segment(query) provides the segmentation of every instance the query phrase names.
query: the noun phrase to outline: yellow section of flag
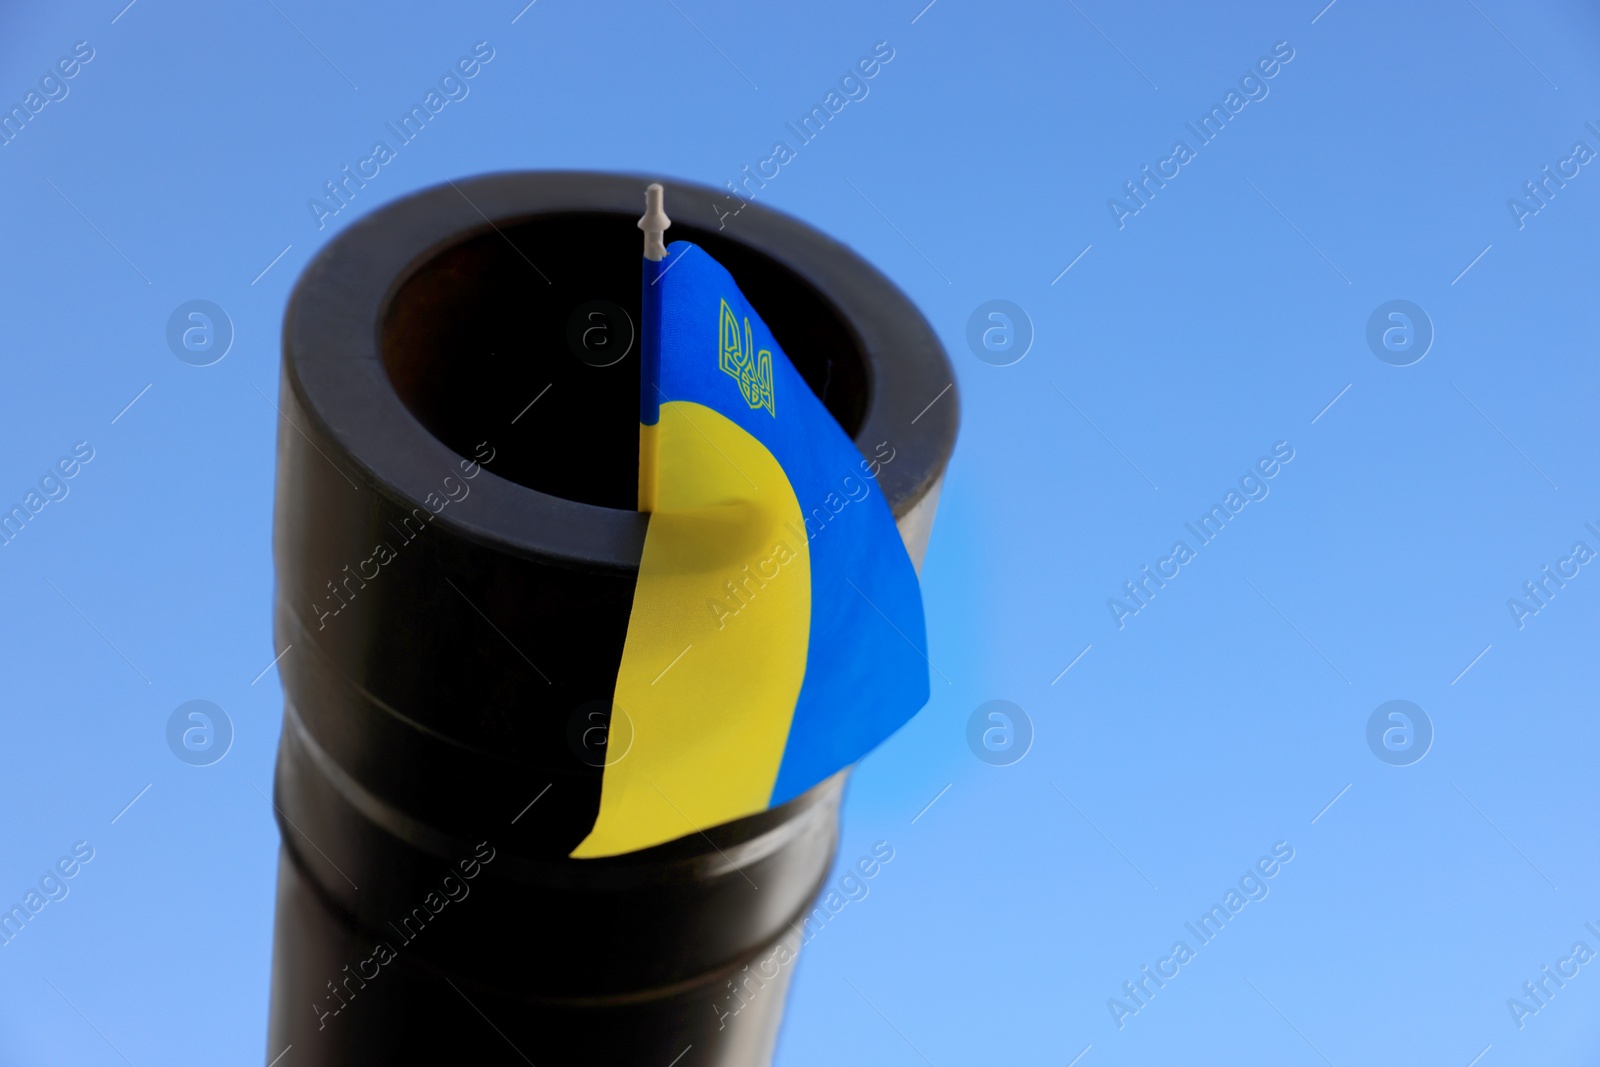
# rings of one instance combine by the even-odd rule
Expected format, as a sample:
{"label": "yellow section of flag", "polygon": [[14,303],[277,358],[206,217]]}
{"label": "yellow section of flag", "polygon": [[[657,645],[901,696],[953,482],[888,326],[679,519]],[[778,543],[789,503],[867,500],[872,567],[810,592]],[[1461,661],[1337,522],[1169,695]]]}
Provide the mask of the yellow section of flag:
{"label": "yellow section of flag", "polygon": [[[627,739],[631,724],[631,746],[620,754],[608,750],[598,817],[588,837],[570,855],[591,859],[645,848],[768,808],[805,671],[811,616],[810,558],[799,502],[780,464],[765,446],[722,414],[690,401],[662,403],[658,423],[642,429],[641,505],[651,511],[630,622],[613,700],[611,744]],[[647,471],[653,475],[650,495],[644,493]],[[749,664],[764,665],[753,676]]]}

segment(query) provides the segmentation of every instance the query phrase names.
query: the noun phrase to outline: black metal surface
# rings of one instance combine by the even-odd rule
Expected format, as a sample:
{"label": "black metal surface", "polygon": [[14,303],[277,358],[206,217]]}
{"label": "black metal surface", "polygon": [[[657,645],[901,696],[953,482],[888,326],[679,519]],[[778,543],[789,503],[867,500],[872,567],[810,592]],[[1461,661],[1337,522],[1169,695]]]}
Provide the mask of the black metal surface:
{"label": "black metal surface", "polygon": [[[566,342],[572,310],[598,300],[617,304],[638,322],[639,216],[645,177],[538,171],[482,177],[412,195],[352,225],[322,251],[300,278],[286,317],[274,545],[277,573],[276,633],[287,700],[275,795],[283,834],[268,1059],[292,1044],[296,1064],[334,1064],[433,1056],[468,1062],[666,1064],[687,1047],[679,1066],[765,1062],[792,966],[784,966],[745,1010],[728,1014],[729,977],[770,953],[812,899],[832,859],[842,774],[783,807],[627,856],[581,862],[565,858],[595,820],[602,769],[571,743],[574,716],[610,704],[646,522],[631,506],[637,471],[638,351],[606,368],[578,358]],[[904,529],[939,479],[955,438],[955,395],[916,416],[953,378],[936,336],[903,295],[856,255],[796,221],[751,205],[720,234],[676,222],[668,237],[696,240],[729,268],[807,380],[870,456],[881,441],[894,451],[878,481]],[[717,192],[666,181],[668,213],[711,203]]]}

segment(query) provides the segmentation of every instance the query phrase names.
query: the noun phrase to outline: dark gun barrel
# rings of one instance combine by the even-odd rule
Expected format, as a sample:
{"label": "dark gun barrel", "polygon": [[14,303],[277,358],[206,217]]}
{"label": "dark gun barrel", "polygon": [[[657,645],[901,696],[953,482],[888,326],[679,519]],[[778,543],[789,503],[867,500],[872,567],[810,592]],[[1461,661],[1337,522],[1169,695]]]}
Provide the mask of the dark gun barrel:
{"label": "dark gun barrel", "polygon": [[638,468],[641,213],[646,183],[662,180],[674,224],[666,237],[697,242],[730,271],[812,389],[855,440],[869,465],[839,478],[874,477],[919,565],[958,423],[952,368],[934,332],[902,292],[852,251],[798,221],[708,188],[651,178],[577,172],[516,172],[445,184],[392,203],[346,228],[308,265],[291,298],[284,327],[274,533],[276,638],[286,700],[274,796],[281,834],[267,1061],[293,1047],[280,1066],[395,1062],[698,1066],[768,1063],[803,921],[835,853],[843,772],[783,806],[632,854],[592,861],[567,858],[596,818],[604,763],[626,757],[626,723],[612,721],[612,699],[648,517],[634,510]]}

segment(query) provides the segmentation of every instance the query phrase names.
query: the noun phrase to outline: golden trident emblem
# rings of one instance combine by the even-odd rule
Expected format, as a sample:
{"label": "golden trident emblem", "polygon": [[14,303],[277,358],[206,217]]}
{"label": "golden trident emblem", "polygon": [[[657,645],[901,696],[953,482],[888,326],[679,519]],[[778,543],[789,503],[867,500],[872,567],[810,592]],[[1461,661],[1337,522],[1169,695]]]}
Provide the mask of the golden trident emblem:
{"label": "golden trident emblem", "polygon": [[719,314],[719,366],[722,371],[735,379],[746,402],[752,409],[764,407],[775,417],[775,406],[773,386],[772,353],[768,349],[755,350],[749,317],[744,318],[742,339],[739,322],[725,300],[722,300]]}

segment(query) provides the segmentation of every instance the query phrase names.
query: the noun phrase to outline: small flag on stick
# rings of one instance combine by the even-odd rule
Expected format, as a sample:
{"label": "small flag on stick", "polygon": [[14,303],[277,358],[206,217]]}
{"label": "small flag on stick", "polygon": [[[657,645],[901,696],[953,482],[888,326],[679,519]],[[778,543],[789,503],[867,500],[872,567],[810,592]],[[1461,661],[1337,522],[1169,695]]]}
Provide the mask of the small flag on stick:
{"label": "small flag on stick", "polygon": [[923,613],[916,574],[877,482],[878,462],[866,459],[805,383],[727,271],[700,248],[684,240],[665,246],[661,186],[647,191],[643,284],[640,509],[651,513],[613,704],[632,726],[631,746],[604,766],[598,818],[572,856],[592,859],[646,848],[784,803],[855,762],[899,728],[926,703],[929,693]]}

